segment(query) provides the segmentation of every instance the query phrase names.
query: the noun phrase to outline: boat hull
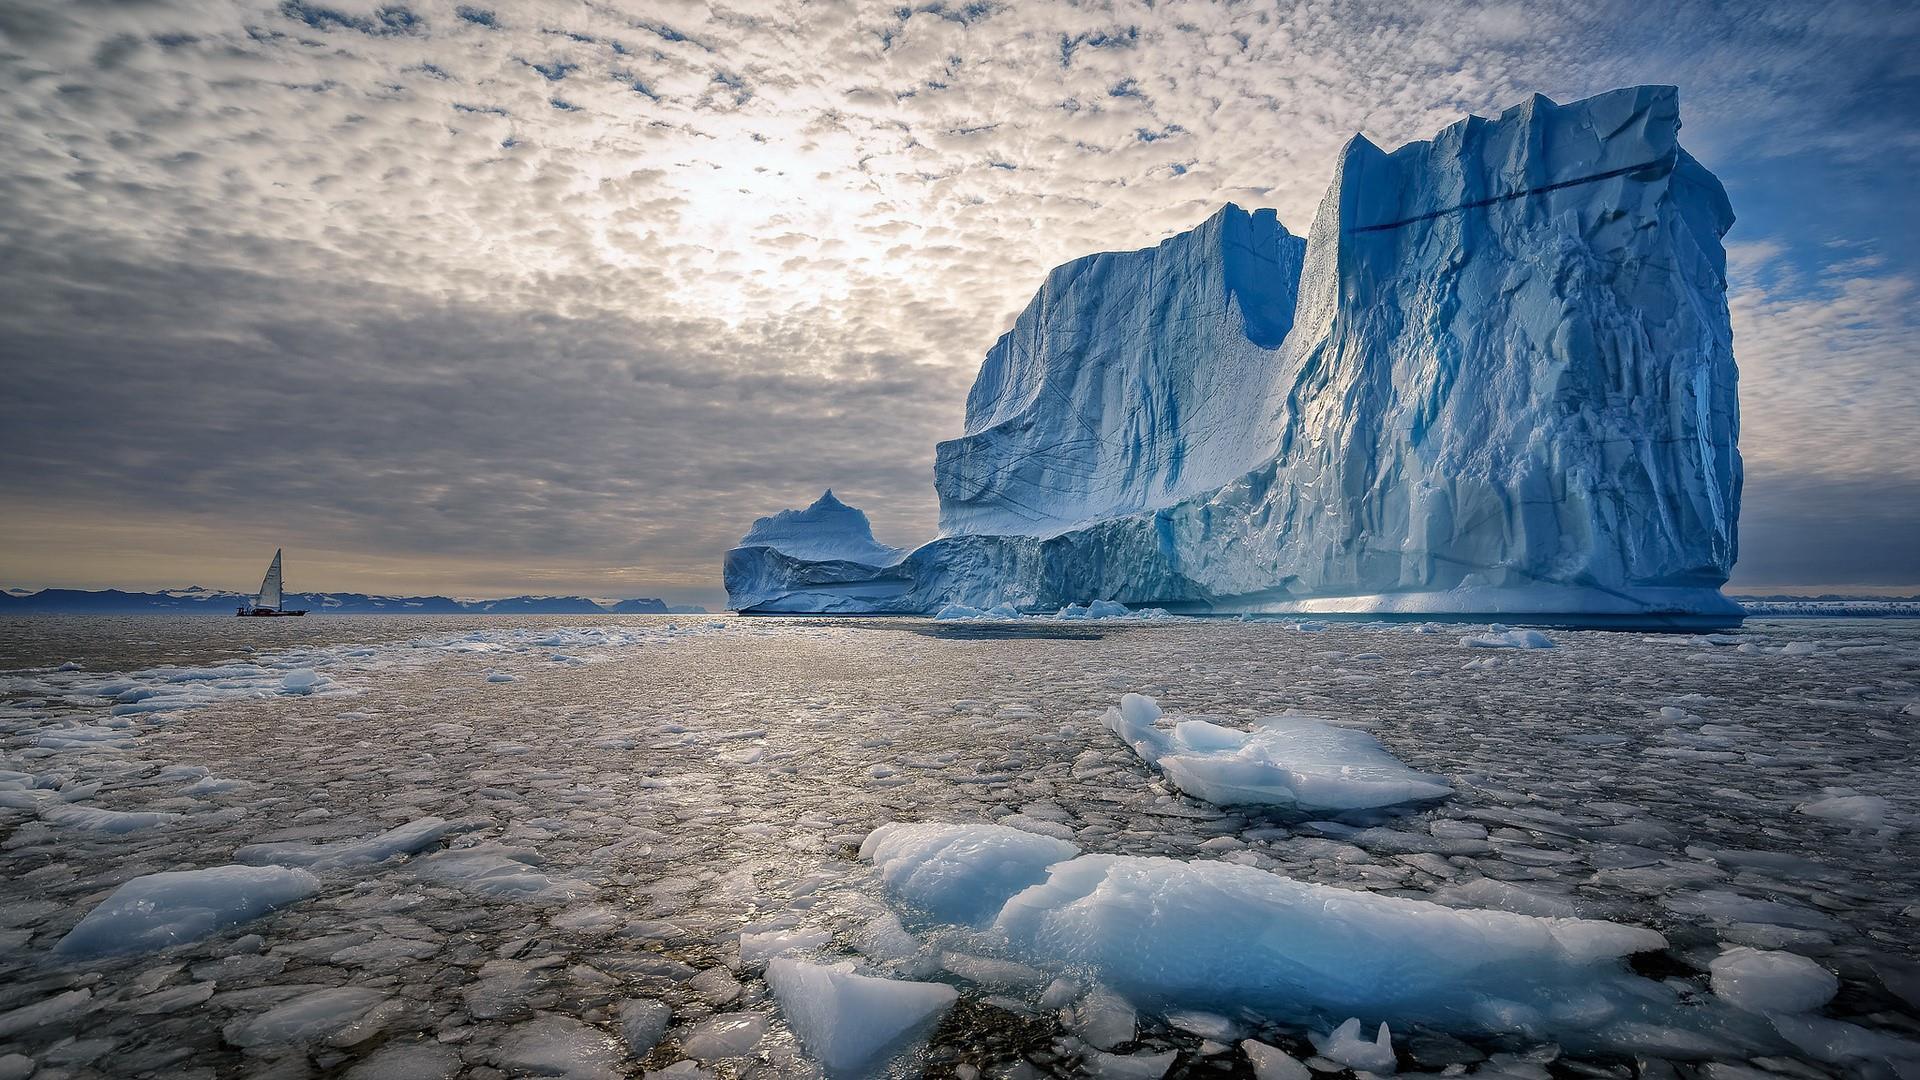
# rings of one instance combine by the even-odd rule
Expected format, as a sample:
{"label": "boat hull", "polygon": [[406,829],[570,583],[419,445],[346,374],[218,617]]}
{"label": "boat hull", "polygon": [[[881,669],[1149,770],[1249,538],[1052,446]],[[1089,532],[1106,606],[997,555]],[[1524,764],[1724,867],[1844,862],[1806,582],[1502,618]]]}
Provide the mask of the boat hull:
{"label": "boat hull", "polygon": [[307,615],[307,610],[281,610],[265,608],[242,608],[237,610],[236,615],[240,617],[294,617]]}

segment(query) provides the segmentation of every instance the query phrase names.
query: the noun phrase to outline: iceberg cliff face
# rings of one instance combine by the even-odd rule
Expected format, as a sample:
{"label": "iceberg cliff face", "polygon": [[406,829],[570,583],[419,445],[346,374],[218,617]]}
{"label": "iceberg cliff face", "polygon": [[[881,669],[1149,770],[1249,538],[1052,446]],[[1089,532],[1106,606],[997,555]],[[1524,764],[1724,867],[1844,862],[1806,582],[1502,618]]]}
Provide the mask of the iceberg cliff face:
{"label": "iceberg cliff face", "polygon": [[943,534],[1053,535],[1092,522],[1162,506],[1225,484],[1272,452],[1274,434],[1260,397],[1243,392],[1267,381],[1273,354],[1292,324],[1305,243],[1288,233],[1271,210],[1248,212],[1230,204],[1197,228],[1142,251],[1097,254],[1057,267],[1009,332],[989,351],[967,401],[966,434],[938,446],[935,473]]}
{"label": "iceberg cliff face", "polygon": [[1089,257],[1060,268],[986,360],[969,400],[965,436],[941,446],[935,472],[945,534],[899,564],[910,584],[867,610],[931,611],[948,602],[1045,608],[1097,598],[1199,611],[1378,611],[1738,618],[1718,590],[1734,563],[1740,483],[1736,386],[1720,239],[1733,217],[1720,184],[1678,145],[1677,93],[1670,87],[1636,87],[1560,107],[1538,96],[1491,120],[1473,117],[1389,154],[1358,137],[1348,144],[1304,246],[1269,215],[1228,208],[1197,229],[1146,251]]}

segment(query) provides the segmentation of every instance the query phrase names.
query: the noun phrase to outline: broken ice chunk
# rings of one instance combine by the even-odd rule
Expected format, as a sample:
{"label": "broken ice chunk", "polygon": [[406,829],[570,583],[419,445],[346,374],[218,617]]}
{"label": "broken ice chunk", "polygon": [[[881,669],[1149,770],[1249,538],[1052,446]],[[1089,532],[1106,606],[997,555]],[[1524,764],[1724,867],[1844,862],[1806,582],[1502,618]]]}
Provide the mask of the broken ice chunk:
{"label": "broken ice chunk", "polygon": [[1256,1080],[1310,1080],[1312,1073],[1305,1065],[1284,1051],[1270,1045],[1249,1039],[1239,1044],[1252,1066]]}
{"label": "broken ice chunk", "polygon": [[192,941],[314,895],[321,888],[318,879],[306,870],[228,865],[147,875],[128,881],[92,910],[55,946],[55,952],[70,956],[90,956],[147,951]]}
{"label": "broken ice chunk", "polygon": [[1371,1042],[1361,1034],[1361,1020],[1352,1016],[1328,1035],[1312,1034],[1311,1041],[1322,1056],[1356,1070],[1382,1075],[1390,1075],[1396,1071],[1396,1060],[1391,1043],[1389,1027],[1385,1021],[1380,1024]]}
{"label": "broken ice chunk", "polygon": [[1453,792],[1445,777],[1409,770],[1367,732],[1340,727],[1316,717],[1289,714],[1256,721],[1250,732],[1198,720],[1179,721],[1169,732],[1154,725],[1162,714],[1154,699],[1129,693],[1103,717],[1104,724],[1185,793],[1220,806],[1253,804],[1283,807],[1306,812],[1336,812],[1375,808],[1447,797]]}
{"label": "broken ice chunk", "polygon": [[249,1048],[332,1039],[350,1031],[390,996],[386,993],[368,988],[334,987],[309,992],[277,1005],[258,1016],[229,1023],[222,1031],[226,1041],[240,1047]]}
{"label": "broken ice chunk", "polygon": [[612,1038],[597,1028],[565,1016],[544,1015],[510,1030],[503,1041],[498,1054],[498,1064],[510,1074],[518,1076],[564,1077],[570,1080],[610,1080],[627,1074],[620,1066],[621,1056]]}
{"label": "broken ice chunk", "polygon": [[1759,1013],[1800,1013],[1818,1009],[1832,999],[1838,989],[1838,979],[1815,961],[1793,953],[1734,947],[1710,963],[1711,983],[1715,993],[1738,1008]]}
{"label": "broken ice chunk", "polygon": [[802,1047],[832,1075],[856,1073],[876,1064],[916,1034],[929,1028],[959,998],[956,989],[943,984],[882,979],[852,974],[852,964],[820,965],[784,958],[770,960],[766,979]]}
{"label": "broken ice chunk", "polygon": [[1460,640],[1461,645],[1472,648],[1542,649],[1553,649],[1556,645],[1549,637],[1540,631],[1522,628],[1512,629],[1497,623],[1491,625],[1487,634],[1463,636]]}
{"label": "broken ice chunk", "polygon": [[733,1012],[714,1015],[694,1025],[681,1042],[682,1051],[694,1058],[709,1060],[742,1056],[752,1051],[765,1035],[768,1025],[765,1014],[746,1012]]}
{"label": "broken ice chunk", "polygon": [[236,850],[235,857],[238,861],[251,864],[276,864],[288,866],[309,866],[319,869],[375,864],[397,855],[418,853],[460,827],[437,817],[425,817],[371,837],[320,844],[288,842],[249,845]]}

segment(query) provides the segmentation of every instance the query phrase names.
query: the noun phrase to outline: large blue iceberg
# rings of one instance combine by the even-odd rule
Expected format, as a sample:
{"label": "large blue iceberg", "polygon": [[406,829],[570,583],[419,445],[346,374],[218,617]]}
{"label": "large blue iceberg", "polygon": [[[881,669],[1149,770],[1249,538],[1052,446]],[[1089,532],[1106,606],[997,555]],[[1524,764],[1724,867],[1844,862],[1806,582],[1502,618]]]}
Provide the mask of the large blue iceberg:
{"label": "large blue iceberg", "polygon": [[1538,95],[1491,120],[1472,116],[1390,154],[1355,136],[1303,241],[1267,212],[1227,206],[1197,228],[1144,251],[1097,254],[1060,266],[986,358],[968,399],[965,434],[939,446],[935,472],[943,536],[899,558],[863,534],[807,547],[804,511],[769,542],[764,518],[725,562],[732,607],[742,611],[932,612],[949,603],[1043,611],[1096,598],[1190,612],[1357,612],[1737,621],[1739,608],[1719,593],[1734,562],[1741,479],[1736,382],[1721,239],[1734,219],[1721,184],[1680,146],[1677,91],[1659,86],[1620,89],[1562,107]]}

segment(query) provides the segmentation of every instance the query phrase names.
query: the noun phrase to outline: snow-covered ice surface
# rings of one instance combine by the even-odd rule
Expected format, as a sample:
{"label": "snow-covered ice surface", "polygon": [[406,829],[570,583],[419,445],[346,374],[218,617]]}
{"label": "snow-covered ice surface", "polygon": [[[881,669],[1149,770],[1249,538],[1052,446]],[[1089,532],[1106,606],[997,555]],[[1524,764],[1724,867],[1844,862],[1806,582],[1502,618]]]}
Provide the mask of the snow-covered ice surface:
{"label": "snow-covered ice surface", "polygon": [[[1753,620],[1741,631],[1694,637],[1554,630],[1554,649],[1462,649],[1459,629],[1387,624],[1134,620],[970,622],[621,617],[538,625],[474,618],[342,617],[244,629],[206,618],[0,620],[0,940],[0,1069],[54,1076],[347,1075],[1088,1076],[1336,1077],[1344,1068],[1484,1077],[1713,1080],[1913,1075],[1920,1042],[1920,858],[1916,858],[1920,621]],[[1445,778],[1447,799],[1332,816],[1214,805],[1181,792],[1105,728],[1101,716],[1128,692],[1242,731],[1293,709],[1369,735],[1410,770]],[[55,946],[143,879],[211,870],[148,915],[202,919],[193,932],[105,955]],[[236,874],[303,886],[268,901]]]}

